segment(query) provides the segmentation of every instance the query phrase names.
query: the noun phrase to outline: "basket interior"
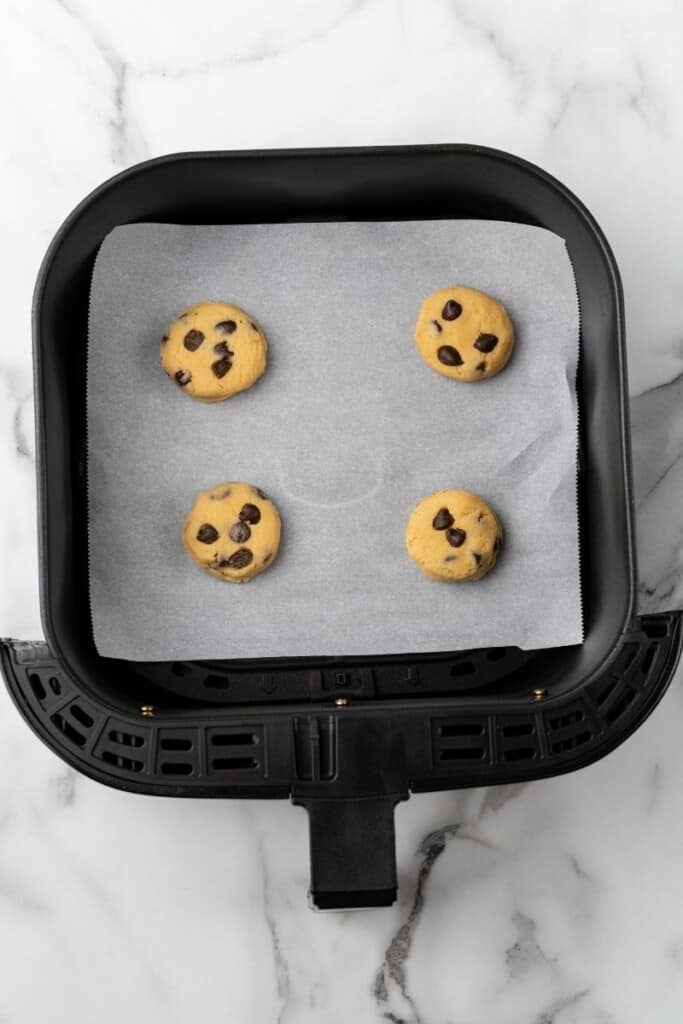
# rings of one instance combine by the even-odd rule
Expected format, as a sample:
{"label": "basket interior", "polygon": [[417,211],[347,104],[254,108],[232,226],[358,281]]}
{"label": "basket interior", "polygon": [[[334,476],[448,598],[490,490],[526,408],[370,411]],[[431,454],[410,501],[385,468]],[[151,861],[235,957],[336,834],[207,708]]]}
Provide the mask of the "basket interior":
{"label": "basket interior", "polygon": [[[465,146],[420,149],[195,155],[165,158],[134,168],[101,187],[71,215],[48,252],[36,290],[34,336],[37,381],[42,605],[46,635],[63,664],[82,685],[124,710],[148,702],[164,708],[302,704],[342,698],[367,701],[435,697],[462,701],[525,697],[536,687],[566,689],[584,684],[613,649],[631,614],[634,573],[632,524],[630,516],[628,430],[624,418],[623,341],[618,277],[611,256],[594,224],[570,194],[535,169],[506,155]],[[585,638],[580,646],[531,652],[503,648],[432,655],[245,661],[136,663],[99,657],[92,642],[87,577],[85,383],[88,297],[94,257],[103,238],[116,225],[137,221],[207,224],[305,220],[424,219],[443,217],[511,220],[546,227],[565,238],[575,270],[582,318],[582,349],[577,386],[581,432],[579,467],[580,546]]]}

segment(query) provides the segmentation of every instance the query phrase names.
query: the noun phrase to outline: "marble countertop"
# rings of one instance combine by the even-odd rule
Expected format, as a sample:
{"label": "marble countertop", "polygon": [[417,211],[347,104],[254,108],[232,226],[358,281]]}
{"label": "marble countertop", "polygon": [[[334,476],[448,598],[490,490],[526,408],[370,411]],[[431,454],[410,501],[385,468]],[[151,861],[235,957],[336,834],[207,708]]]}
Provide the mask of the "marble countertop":
{"label": "marble countertop", "polygon": [[[160,1022],[393,1022],[397,1024],[673,1024],[683,1017],[683,744],[683,673],[680,669],[661,705],[631,740],[603,761],[572,776],[527,785],[414,797],[396,810],[400,900],[392,909],[352,914],[314,914],[307,908],[308,862],[306,813],[283,802],[160,801],[112,791],[76,774],[35,740],[3,692],[0,699],[0,1022]],[[213,0],[98,3],[94,0],[8,0],[3,18],[4,142],[1,159],[3,330],[0,334],[0,635],[34,640],[42,635],[38,605],[30,316],[31,291],[43,252],[62,219],[89,190],[121,168],[154,155],[186,150],[470,141],[509,150],[540,164],[576,192],[603,226],[622,271],[626,303],[642,609],[657,611],[683,605],[683,289],[681,285],[683,102],[680,49],[683,9],[669,0],[646,4],[580,0],[552,6],[536,0],[345,0],[243,3]]]}

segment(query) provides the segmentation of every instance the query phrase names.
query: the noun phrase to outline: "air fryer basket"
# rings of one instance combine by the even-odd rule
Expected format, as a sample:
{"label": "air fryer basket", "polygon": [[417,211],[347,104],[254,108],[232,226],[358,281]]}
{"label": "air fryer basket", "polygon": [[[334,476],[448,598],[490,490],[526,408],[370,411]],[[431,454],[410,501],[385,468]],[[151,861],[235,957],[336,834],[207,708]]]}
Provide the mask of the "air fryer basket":
{"label": "air fryer basket", "polygon": [[[384,905],[396,898],[393,807],[412,792],[521,781],[568,772],[598,759],[625,739],[652,710],[671,679],[681,647],[680,613],[641,617],[634,615],[635,569],[621,287],[613,256],[591,215],[562,185],[534,166],[507,154],[470,145],[405,148],[196,154],[166,157],[133,167],[101,186],[70,215],[46,254],[34,297],[34,335],[42,610],[47,643],[1,642],[0,655],[10,693],[32,729],[63,759],[92,778],[131,792],[176,796],[287,797],[308,808],[311,831],[311,895],[318,908]],[[578,388],[582,440],[579,461],[584,644],[529,653],[510,648],[431,655],[253,661],[133,663],[100,657],[93,646],[88,602],[85,455],[85,362],[89,287],[94,258],[104,236],[116,225],[138,221],[205,224],[278,221],[441,218],[501,219],[544,226],[565,238],[575,271],[582,317],[582,344]]]}

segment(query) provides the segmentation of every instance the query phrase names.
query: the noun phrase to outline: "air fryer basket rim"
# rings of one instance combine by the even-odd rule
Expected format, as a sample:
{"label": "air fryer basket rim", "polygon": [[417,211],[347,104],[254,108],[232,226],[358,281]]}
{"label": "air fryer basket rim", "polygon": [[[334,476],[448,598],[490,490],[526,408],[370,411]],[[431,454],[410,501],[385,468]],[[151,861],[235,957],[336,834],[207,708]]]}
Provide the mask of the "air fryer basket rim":
{"label": "air fryer basket rim", "polygon": [[[680,653],[683,634],[681,613],[635,617],[635,562],[622,292],[614,256],[592,216],[564,185],[527,161],[493,149],[464,145],[195,153],[164,156],[126,169],[93,191],[67,218],[48,249],[37,281],[33,310],[41,601],[47,644],[0,640],[0,665],[16,707],[36,734],[71,766],[106,784],[138,794],[227,798],[289,798],[305,807],[310,817],[312,900],[320,908],[389,905],[397,895],[393,808],[413,792],[528,781],[580,769],[614,749],[644,721],[666,690]],[[135,664],[100,659],[88,649],[89,614],[82,601],[83,449],[82,369],[59,344],[83,337],[90,268],[97,247],[115,222],[170,219],[179,193],[195,195],[197,179],[203,179],[202,211],[229,208],[235,186],[275,217],[290,203],[295,214],[347,211],[366,220],[399,215],[497,216],[543,224],[543,214],[567,225],[583,318],[583,366],[580,387],[586,465],[580,478],[588,513],[585,534],[588,631],[581,647],[538,652],[528,661],[511,659],[512,674],[490,691],[452,692],[462,673],[487,662],[487,650],[440,659],[349,659],[341,665],[317,664],[291,670],[304,684],[305,700],[275,704],[268,696],[279,683],[271,664],[238,665],[227,681],[241,693],[258,690],[261,702],[191,706],[143,676],[133,677]],[[202,684],[202,665],[190,663],[189,686]],[[189,217],[199,209],[194,202],[182,208]],[[116,221],[116,204],[131,216]]]}
{"label": "air fryer basket rim", "polygon": [[[589,211],[565,186],[550,175],[521,158],[491,148],[456,144],[428,146],[248,151],[172,154],[142,162],[117,174],[93,190],[66,219],[49,247],[39,273],[34,296],[34,346],[37,406],[36,427],[40,494],[46,493],[47,460],[42,459],[44,430],[42,419],[45,398],[41,371],[40,325],[45,291],[65,241],[69,240],[70,232],[121,184],[133,182],[142,174],[159,171],[171,172],[181,164],[228,161],[247,161],[253,166],[264,160],[306,161],[312,159],[333,160],[355,158],[370,161],[399,156],[414,161],[437,157],[455,158],[462,157],[494,161],[497,167],[510,167],[545,185],[567,202],[589,230],[593,241],[599,248],[609,277],[614,305],[615,329],[623,337],[623,303],[620,280],[614,257],[604,236]],[[624,398],[626,391],[626,370],[623,348],[620,344],[616,352],[620,382],[619,401],[620,449],[624,499],[621,512],[624,517],[626,542],[625,563],[628,580],[624,588],[621,620],[613,630],[615,639],[632,616],[635,588],[635,559],[630,492],[630,461],[628,411]],[[41,571],[41,611],[46,635],[61,661],[75,671],[56,624],[51,600],[50,561],[48,557],[48,524],[44,501],[39,500]],[[609,655],[611,644],[606,643],[601,657],[594,662],[593,671],[597,671]]]}

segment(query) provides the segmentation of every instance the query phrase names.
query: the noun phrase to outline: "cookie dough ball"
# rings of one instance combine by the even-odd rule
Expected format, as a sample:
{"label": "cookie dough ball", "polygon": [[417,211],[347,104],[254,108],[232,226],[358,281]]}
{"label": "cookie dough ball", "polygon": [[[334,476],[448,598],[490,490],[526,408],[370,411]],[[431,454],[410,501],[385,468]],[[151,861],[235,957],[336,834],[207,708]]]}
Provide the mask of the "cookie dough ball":
{"label": "cookie dough ball", "polygon": [[277,508],[262,490],[248,483],[224,482],[198,494],[192,507],[185,520],[182,536],[184,546],[196,564],[219,579],[239,583],[246,582],[270,566],[276,557],[280,541],[281,521]]}
{"label": "cookie dough ball", "polygon": [[203,302],[187,308],[174,320],[161,340],[160,350],[163,369],[185,394],[204,402],[219,402],[252,386],[266,370],[267,341],[261,328],[251,317],[237,306],[218,302]]}
{"label": "cookie dough ball", "polygon": [[423,302],[418,318],[415,334],[415,340],[421,356],[430,367],[446,377],[471,382],[494,376],[504,368],[510,359],[514,345],[514,330],[507,312],[500,302],[480,291],[459,285],[455,285],[434,293]]}
{"label": "cookie dough ball", "polygon": [[462,490],[442,490],[424,498],[413,511],[409,519],[406,535],[408,553],[426,575],[437,580],[450,581],[480,580],[494,567],[502,540],[502,526],[496,514],[489,504],[477,495]]}

